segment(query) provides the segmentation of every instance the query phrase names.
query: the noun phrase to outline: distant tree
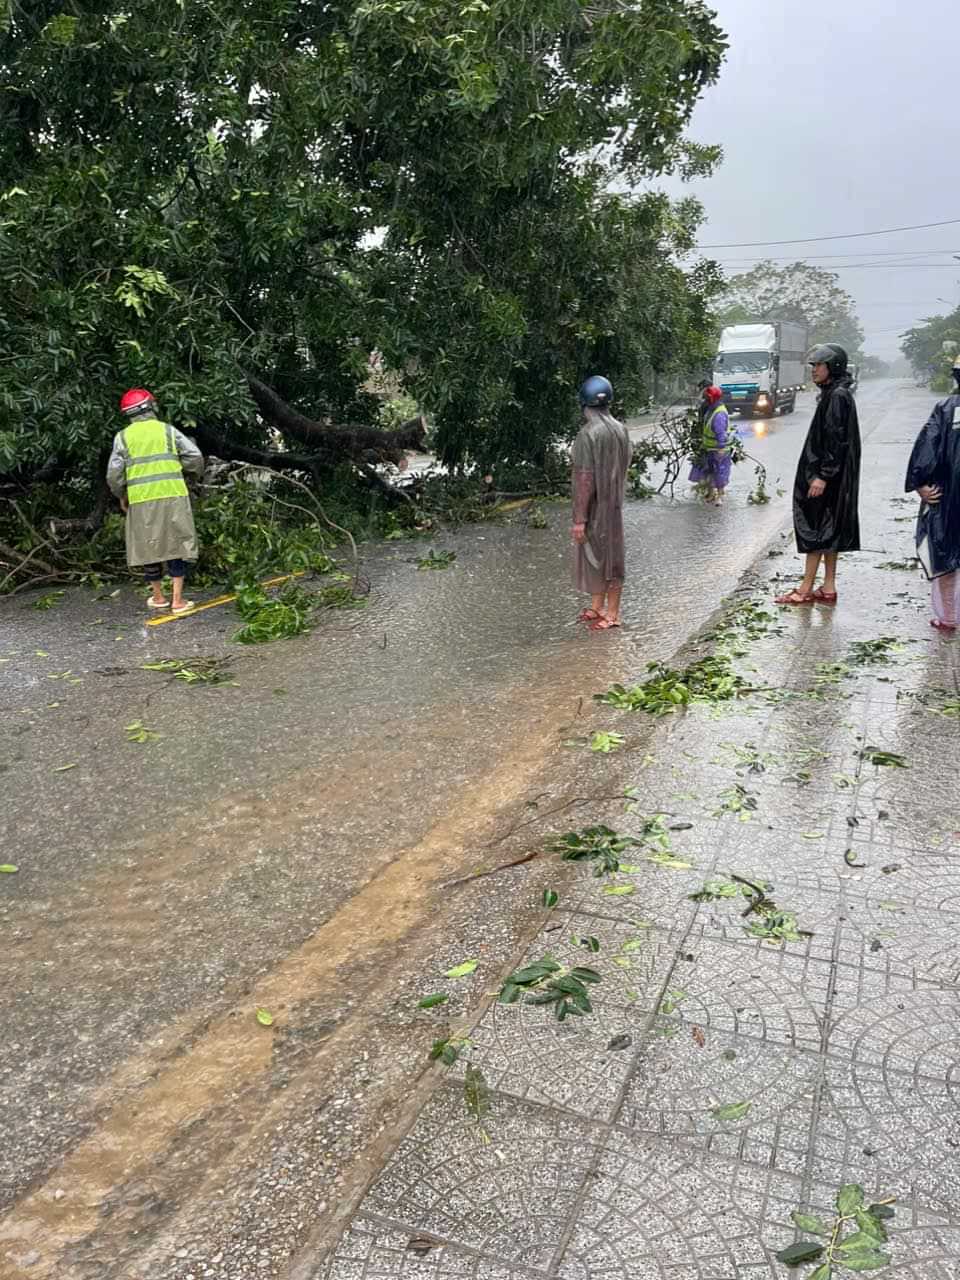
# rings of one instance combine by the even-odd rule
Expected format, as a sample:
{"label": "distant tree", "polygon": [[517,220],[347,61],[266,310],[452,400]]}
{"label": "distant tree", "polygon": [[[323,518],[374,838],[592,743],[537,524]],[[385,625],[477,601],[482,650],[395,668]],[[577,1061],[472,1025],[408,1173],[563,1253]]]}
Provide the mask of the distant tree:
{"label": "distant tree", "polygon": [[860,378],[882,378],[891,376],[891,367],[890,363],[878,357],[872,356],[863,356],[860,365]]}
{"label": "distant tree", "polygon": [[949,392],[954,386],[950,370],[960,348],[960,306],[953,313],[926,318],[922,324],[907,330],[903,337],[901,348],[917,379],[927,383],[934,391]]}
{"label": "distant tree", "polygon": [[745,318],[724,322],[737,323],[752,320],[768,322],[783,320],[807,325],[810,344],[836,341],[847,350],[852,360],[859,361],[864,334],[855,310],[854,300],[839,284],[837,275],[800,261],[783,267],[766,259],[749,271],[729,278],[720,300],[721,314],[733,312]]}

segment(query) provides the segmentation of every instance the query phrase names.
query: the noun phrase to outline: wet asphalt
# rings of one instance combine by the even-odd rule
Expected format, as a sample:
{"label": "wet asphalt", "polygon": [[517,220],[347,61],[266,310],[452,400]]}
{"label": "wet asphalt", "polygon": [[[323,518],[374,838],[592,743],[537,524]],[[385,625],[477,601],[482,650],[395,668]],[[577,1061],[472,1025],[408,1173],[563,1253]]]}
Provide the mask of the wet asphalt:
{"label": "wet asphalt", "polygon": [[[629,503],[626,514],[629,570],[622,632],[592,637],[571,622],[581,604],[569,585],[567,505],[546,503],[547,530],[517,522],[442,533],[432,540],[360,548],[372,591],[364,610],[324,615],[311,635],[251,650],[230,642],[237,623],[229,605],[159,626],[146,626],[138,589],[70,590],[46,612],[27,596],[0,602],[0,762],[4,801],[0,818],[0,862],[18,865],[18,874],[0,877],[0,925],[6,974],[0,1006],[8,1032],[0,1049],[0,1072],[10,1082],[0,1120],[0,1208],[48,1191],[55,1206],[74,1192],[57,1186],[58,1171],[126,1103],[131,1113],[106,1142],[130,1161],[138,1154],[136,1097],[283,965],[313,964],[305,949],[384,870],[408,856],[442,859],[451,848],[468,871],[476,856],[471,825],[519,798],[548,760],[559,729],[594,691],[671,655],[706,621],[758,556],[785,548],[776,565],[787,574],[797,562],[783,537],[793,470],[812,406],[807,396],[793,416],[743,428],[749,451],[768,467],[771,503],[751,507],[752,465],[736,468],[726,507],[715,512],[684,496]],[[76,1276],[146,1276],[120,1249],[85,1260],[81,1245],[109,1204],[116,1180],[96,1186],[96,1145],[72,1171],[77,1186],[91,1186],[90,1203],[69,1222],[51,1208],[49,1239],[23,1273],[41,1274],[58,1249],[71,1244]],[[326,952],[323,995],[299,989],[298,1001],[317,1000],[316,1021],[300,1028],[322,1043],[348,1003],[352,966],[364,967],[346,938]],[[871,430],[892,416],[921,425],[933,398],[905,384],[865,383],[858,398],[869,466]],[[142,665],[189,655],[230,655],[234,685],[191,689]],[[204,1123],[212,1102],[200,1092],[185,1114],[171,1104],[171,1132]],[[877,552],[909,554],[910,524],[895,515]],[[415,560],[431,546],[457,553],[446,571],[418,571]],[[170,1207],[159,1204],[137,1219],[136,1235],[163,1221]],[[358,916],[354,925],[390,936],[389,904],[379,920]],[[262,1064],[240,1041],[237,1079]],[[137,721],[157,736],[130,743],[126,727]],[[144,1133],[141,1156],[169,1139]],[[212,1172],[197,1166],[192,1187]]]}

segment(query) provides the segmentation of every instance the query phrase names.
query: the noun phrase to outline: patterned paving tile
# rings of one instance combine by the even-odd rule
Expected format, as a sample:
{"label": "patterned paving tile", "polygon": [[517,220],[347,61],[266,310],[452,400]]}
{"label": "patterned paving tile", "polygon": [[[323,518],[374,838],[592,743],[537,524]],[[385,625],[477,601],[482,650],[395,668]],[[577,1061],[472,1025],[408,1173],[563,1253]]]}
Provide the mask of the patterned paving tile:
{"label": "patterned paving tile", "polygon": [[362,1217],[354,1220],[317,1274],[317,1280],[452,1280],[525,1280],[529,1277],[542,1276],[542,1272],[508,1267],[446,1244],[432,1242],[428,1236],[387,1226]]}
{"label": "patterned paving tile", "polygon": [[658,1011],[665,1027],[699,1027],[707,1034],[721,1034],[764,1042],[774,1048],[820,1051],[822,1011],[826,1004],[830,975],[828,966],[765,945],[761,953],[711,940],[688,943],[671,973],[666,996]]}
{"label": "patterned paving tile", "polygon": [[[614,920],[557,911],[546,930],[530,946],[520,965],[528,964],[548,954],[565,966],[586,966],[601,974],[601,981],[589,988],[594,1011],[586,1018],[569,1017],[558,1023],[552,1009],[520,1002],[507,1006],[494,1001],[470,1035],[470,1042],[454,1072],[461,1075],[468,1061],[481,1068],[489,1085],[511,1095],[575,1111],[592,1119],[611,1121],[638,1044],[660,1002],[662,992],[678,959],[679,935]],[[581,943],[594,938],[601,948],[594,954]]]}
{"label": "patterned paving tile", "polygon": [[366,1197],[361,1211],[417,1233],[427,1234],[509,1266],[545,1271],[561,1244],[567,1219],[573,1214],[594,1159],[598,1156],[603,1133],[574,1117],[533,1107],[497,1095],[491,1115],[485,1120],[486,1142],[464,1104],[462,1089],[451,1083],[434,1094]]}
{"label": "patterned paving tile", "polygon": [[863,1174],[864,1169],[891,1194],[934,1211],[960,1224],[960,992],[923,989],[912,992],[891,993],[852,1008],[836,1020],[829,1034],[824,1097],[815,1138],[812,1165],[815,1176],[838,1184]]}
{"label": "patterned paving tile", "polygon": [[[754,1144],[769,1144],[769,1127],[788,1129],[793,1140],[788,1143],[786,1132],[778,1134],[778,1149],[789,1145],[792,1163],[777,1162],[777,1167],[795,1168],[798,1156],[801,1162],[809,1131],[820,1064],[817,1055],[788,1050],[765,1041],[718,1031],[706,1031],[695,1022],[676,1022],[660,1018],[644,1042],[617,1125],[636,1132],[682,1138],[722,1151],[742,1150],[741,1138]],[[740,1119],[720,1120],[713,1113],[719,1106],[748,1103],[749,1111]]]}
{"label": "patterned paving tile", "polygon": [[858,880],[849,885],[844,915],[855,934],[849,929],[844,934],[844,959],[856,959],[858,934],[861,952],[860,962],[869,967],[884,963],[873,958],[879,954],[931,981],[955,984],[960,980],[960,862],[954,857],[936,853],[918,857],[903,854],[892,862],[883,862],[880,851],[857,845],[867,865],[858,874]]}
{"label": "patterned paving tile", "polygon": [[611,1142],[588,1186],[557,1274],[563,1280],[769,1280],[777,1273],[768,1252],[790,1241],[791,1234],[782,1227],[799,1191],[799,1181],[780,1175],[742,1168],[665,1142],[618,1135]]}

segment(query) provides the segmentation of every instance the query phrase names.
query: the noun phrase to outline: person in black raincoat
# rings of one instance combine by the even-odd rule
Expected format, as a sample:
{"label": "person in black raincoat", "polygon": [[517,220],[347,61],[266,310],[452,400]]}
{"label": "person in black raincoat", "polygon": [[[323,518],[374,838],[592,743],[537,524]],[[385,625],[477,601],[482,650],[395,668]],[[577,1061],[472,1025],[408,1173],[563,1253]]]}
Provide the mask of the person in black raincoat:
{"label": "person in black raincoat", "polygon": [[[815,347],[808,358],[814,382],[822,389],[797,468],[793,497],[793,512],[797,549],[806,556],[804,577],[797,588],[776,598],[778,604],[799,605],[817,602],[837,603],[836,574],[838,554],[860,549],[858,504],[861,449],[857,408],[849,385],[847,352],[832,342]],[[825,567],[822,587],[814,588],[821,559]]]}
{"label": "person in black raincoat", "polygon": [[926,576],[932,583],[932,606],[935,615],[930,624],[939,630],[953,632],[960,626],[960,356],[952,370],[958,384],[958,391],[937,404],[915,442],[908,465],[905,486],[906,492],[916,492],[922,500],[916,530],[917,552]]}

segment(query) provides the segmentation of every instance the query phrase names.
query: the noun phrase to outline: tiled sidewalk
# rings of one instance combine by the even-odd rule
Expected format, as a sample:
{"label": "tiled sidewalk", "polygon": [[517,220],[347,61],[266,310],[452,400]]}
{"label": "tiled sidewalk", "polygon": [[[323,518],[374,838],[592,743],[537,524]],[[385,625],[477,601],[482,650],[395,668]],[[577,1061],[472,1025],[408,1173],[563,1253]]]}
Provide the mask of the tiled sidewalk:
{"label": "tiled sidewalk", "polygon": [[[828,1215],[840,1184],[860,1181],[870,1197],[897,1197],[885,1276],[914,1280],[958,1280],[960,1262],[960,720],[939,712],[945,698],[957,699],[960,641],[945,641],[927,628],[926,587],[909,573],[877,567],[903,553],[907,537],[888,477],[866,492],[869,552],[848,559],[839,609],[794,610],[744,648],[739,664],[756,688],[795,691],[795,700],[776,693],[665,718],[643,755],[613,757],[609,768],[637,788],[639,809],[669,813],[672,844],[691,869],[660,868],[637,857],[638,869],[614,878],[633,892],[612,897],[587,866],[578,866],[524,957],[504,957],[504,972],[549,953],[564,963],[589,965],[601,974],[592,1015],[558,1024],[549,1008],[487,1003],[456,1066],[437,1070],[438,1086],[363,1200],[348,1230],[316,1274],[324,1280],[515,1280],[751,1280],[791,1274],[773,1255],[797,1237],[789,1215],[797,1207]],[[742,898],[699,903],[690,899],[708,877],[732,872],[772,883],[771,895],[813,936],[779,946],[746,935]],[[463,1101],[464,1064],[481,1067],[492,1095],[485,1143]],[[607,801],[576,819],[638,835],[641,817]],[[904,642],[883,663],[851,664],[852,645],[885,635]],[[718,810],[720,793],[739,783],[757,801],[746,822]],[[858,757],[865,745],[902,754],[909,768],[877,768]],[[601,708],[591,726],[631,730],[631,714]],[[763,562],[751,599],[769,598],[768,578],[786,558]],[[712,1110],[738,1101],[752,1104],[740,1120],[718,1120]],[[601,951],[590,955],[572,939],[598,937]],[[822,662],[849,665],[824,684]],[[760,773],[736,749],[753,751]]]}

